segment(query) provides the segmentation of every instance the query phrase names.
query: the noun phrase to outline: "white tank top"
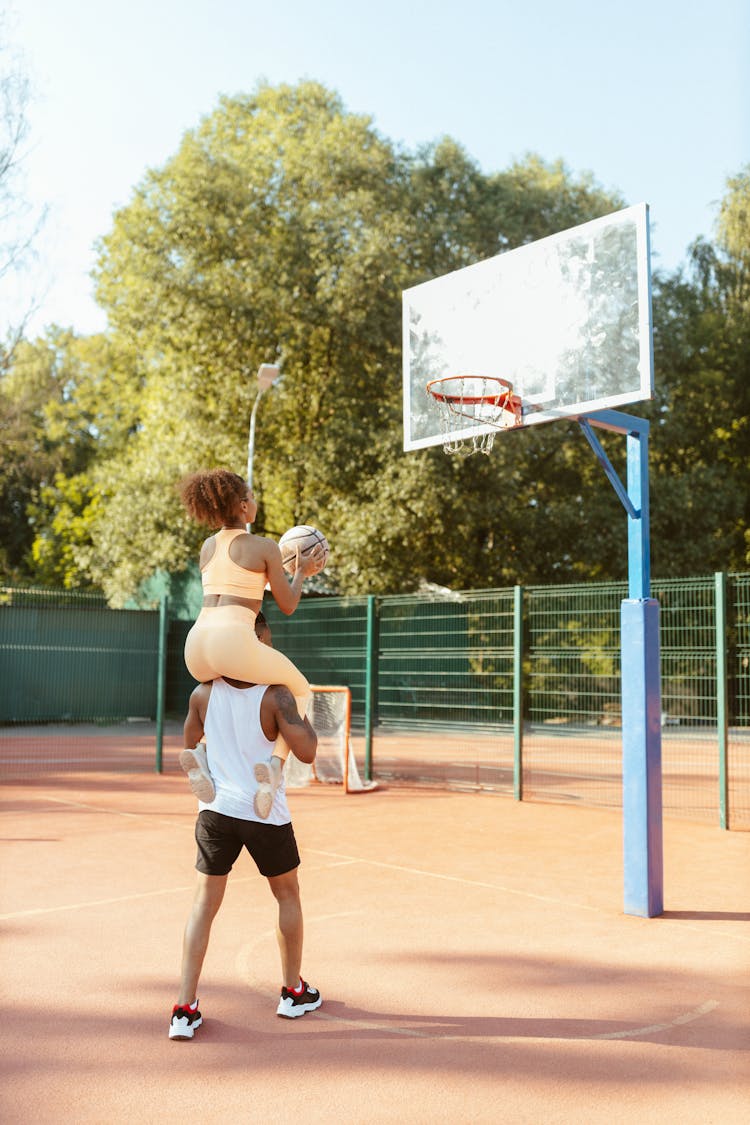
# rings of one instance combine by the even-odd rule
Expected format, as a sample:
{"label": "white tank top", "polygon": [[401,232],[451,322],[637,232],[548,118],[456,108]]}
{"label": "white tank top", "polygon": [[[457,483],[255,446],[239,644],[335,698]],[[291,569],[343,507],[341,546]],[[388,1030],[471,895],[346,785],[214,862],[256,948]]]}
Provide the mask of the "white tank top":
{"label": "white tank top", "polygon": [[260,707],[268,685],[257,685],[247,688],[235,688],[220,678],[213,681],[204,725],[209,768],[215,784],[216,796],[212,803],[199,802],[200,810],[209,809],[235,818],[276,825],[287,824],[291,819],[287,803],[283,776],[268,819],[262,820],[254,813],[253,800],[259,786],[254,775],[254,766],[261,762],[268,762],[276,744],[267,739],[261,727]]}

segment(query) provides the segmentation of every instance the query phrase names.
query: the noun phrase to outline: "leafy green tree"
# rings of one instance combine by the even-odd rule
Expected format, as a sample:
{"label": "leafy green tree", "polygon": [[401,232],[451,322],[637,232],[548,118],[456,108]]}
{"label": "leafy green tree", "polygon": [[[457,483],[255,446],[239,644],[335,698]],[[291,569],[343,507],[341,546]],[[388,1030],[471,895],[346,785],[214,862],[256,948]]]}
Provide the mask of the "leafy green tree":
{"label": "leafy green tree", "polygon": [[[354,478],[350,488],[338,495],[333,523],[337,526],[338,581],[345,590],[390,592],[418,588],[422,581],[463,588],[572,579],[583,567],[581,532],[593,503],[613,507],[607,481],[592,503],[588,487],[596,470],[589,449],[577,428],[545,426],[532,433],[499,435],[490,458],[478,456],[465,460],[445,456],[440,449],[402,454],[400,402],[396,403],[379,474],[374,479]],[[622,201],[599,190],[588,175],[576,181],[560,162],[549,166],[533,155],[504,173],[485,176],[459,145],[447,138],[421,151],[409,163],[410,234],[407,284],[413,284],[619,208]],[[611,565],[615,536],[593,525],[588,536],[586,574],[601,574]]]}
{"label": "leafy green tree", "polygon": [[750,560],[750,232],[750,175],[747,170],[728,180],[727,193],[720,207],[715,244],[699,239],[691,248],[688,272],[657,279],[655,298],[655,348],[657,398],[652,407],[652,493],[654,570],[661,575],[684,575],[722,569],[743,569]]}
{"label": "leafy green tree", "polygon": [[[261,504],[257,530],[277,535],[296,522],[318,523],[333,542],[330,576],[341,592],[395,592],[418,588],[423,581],[462,588],[625,577],[627,517],[576,424],[550,425],[497,437],[491,458],[449,459],[439,449],[403,454],[401,424],[401,288],[617,209],[624,201],[564,167],[529,156],[506,171],[488,175],[449,137],[410,156],[379,135],[368,118],[346,112],[337,96],[314,82],[295,86],[261,87],[251,96],[226,99],[184,139],[173,159],[147,175],[100,244],[96,286],[112,327],[105,338],[57,340],[54,370],[67,387],[34,422],[49,447],[59,443],[68,456],[37,473],[18,510],[31,512],[35,539],[25,555],[47,581],[98,583],[114,601],[125,601],[154,571],[178,572],[194,560],[201,533],[183,514],[174,486],[185,472],[221,464],[244,472],[249,419],[260,362],[281,362],[283,377],[262,400],[253,478]],[[655,300],[658,401],[651,405],[656,573],[677,573],[695,558],[742,557],[748,523],[739,485],[711,502],[724,474],[743,473],[747,345],[745,233],[747,177],[742,174],[728,194],[716,243],[695,246],[689,277],[657,278]],[[624,442],[607,434],[603,441],[615,464],[623,470]]]}
{"label": "leafy green tree", "polygon": [[[260,87],[253,96],[227,99],[185,138],[173,160],[147,176],[101,243],[97,291],[118,340],[125,340],[138,368],[138,427],[128,445],[96,469],[101,501],[93,526],[92,574],[115,599],[125,597],[156,568],[177,570],[194,557],[199,532],[186,523],[175,501],[174,484],[186,471],[223,463],[243,471],[255,372],[260,362],[281,361],[284,376],[263,401],[254,476],[261,504],[257,529],[278,534],[295,522],[316,522],[328,531],[336,547],[331,572],[340,590],[403,589],[427,579],[462,584],[478,579],[500,581],[530,555],[540,567],[550,548],[530,550],[529,517],[535,514],[532,494],[527,520],[510,515],[504,465],[454,466],[437,451],[405,458],[401,448],[401,288],[612,209],[621,201],[598,190],[588,177],[575,181],[561,163],[549,166],[532,156],[506,173],[486,177],[455,142],[447,138],[411,157],[376,134],[368,118],[346,113],[338,97],[315,82],[295,86]],[[446,506],[462,513],[461,519],[444,526]],[[536,441],[546,459],[549,439]],[[533,453],[526,469],[537,472]]]}
{"label": "leafy green tree", "polygon": [[[139,399],[139,430],[126,450],[106,466],[111,497],[131,496],[116,523],[108,519],[109,501],[103,505],[97,539],[102,565],[97,575],[112,596],[123,596],[155,567],[179,568],[194,554],[197,533],[178,514],[173,484],[187,471],[223,463],[242,472],[256,371],[260,362],[281,360],[285,377],[264,400],[255,477],[262,505],[258,527],[281,532],[290,524],[324,514],[343,481],[373,471],[379,423],[391,424],[398,358],[400,284],[397,247],[403,239],[402,173],[392,148],[375,133],[368,118],[345,113],[338,98],[315,83],[260,89],[253,97],[225,99],[215,113],[185,137],[178,153],[161,171],[151,173],[102,243],[97,289],[117,336],[125,338],[137,353],[143,383]],[[383,403],[384,380],[390,387]]]}
{"label": "leafy green tree", "polygon": [[20,341],[6,371],[0,377],[0,524],[3,548],[0,570],[5,580],[69,586],[91,585],[88,527],[99,502],[93,471],[98,458],[104,464],[108,453],[125,445],[136,427],[133,387],[128,381],[131,366],[103,335],[85,338],[54,328],[36,342]]}
{"label": "leafy green tree", "polygon": [[42,484],[38,490],[38,498],[27,506],[30,518],[37,533],[31,545],[29,568],[32,572],[34,585],[71,589],[90,586],[89,575],[92,551],[90,527],[99,505],[99,497],[86,472],[69,475],[58,471],[50,484]]}
{"label": "leafy green tree", "polygon": [[64,399],[66,378],[61,365],[61,338],[53,336],[48,343],[35,346],[22,341],[16,348],[11,366],[0,374],[0,541],[2,545],[1,566],[5,582],[27,580],[30,573],[30,552],[34,531],[28,519],[28,507],[35,499],[41,486],[67,467],[77,468],[78,452],[74,442],[70,445],[56,440],[57,433],[50,434],[50,418]]}

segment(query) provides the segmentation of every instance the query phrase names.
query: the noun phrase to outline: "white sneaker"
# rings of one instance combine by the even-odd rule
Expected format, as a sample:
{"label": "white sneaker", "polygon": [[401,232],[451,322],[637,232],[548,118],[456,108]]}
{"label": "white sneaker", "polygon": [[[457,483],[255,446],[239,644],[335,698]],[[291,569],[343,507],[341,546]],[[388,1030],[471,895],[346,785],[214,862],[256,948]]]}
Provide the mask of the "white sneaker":
{"label": "white sneaker", "polygon": [[265,820],[269,817],[273,804],[276,792],[281,782],[281,772],[276,763],[260,762],[254,768],[254,775],[258,785],[253,804],[256,815],[260,818]]}
{"label": "white sneaker", "polygon": [[209,803],[213,801],[216,795],[215,786],[209,770],[206,749],[200,745],[193,749],[184,749],[179,756],[179,762],[181,767],[187,774],[191,789],[195,796],[202,802]]}

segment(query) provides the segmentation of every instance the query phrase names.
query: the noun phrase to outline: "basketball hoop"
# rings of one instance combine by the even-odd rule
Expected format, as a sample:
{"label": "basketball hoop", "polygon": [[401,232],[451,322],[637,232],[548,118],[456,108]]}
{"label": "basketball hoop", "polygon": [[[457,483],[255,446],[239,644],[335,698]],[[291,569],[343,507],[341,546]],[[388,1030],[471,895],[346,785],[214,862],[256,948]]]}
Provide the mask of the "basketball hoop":
{"label": "basketball hoop", "polygon": [[[436,403],[440,413],[444,452],[466,456],[479,452],[489,455],[493,445],[496,430],[512,428],[522,423],[522,402],[520,397],[513,394],[512,383],[498,377],[456,376],[433,380],[427,383],[426,389]],[[488,433],[464,435],[467,420],[476,425],[493,426]]]}

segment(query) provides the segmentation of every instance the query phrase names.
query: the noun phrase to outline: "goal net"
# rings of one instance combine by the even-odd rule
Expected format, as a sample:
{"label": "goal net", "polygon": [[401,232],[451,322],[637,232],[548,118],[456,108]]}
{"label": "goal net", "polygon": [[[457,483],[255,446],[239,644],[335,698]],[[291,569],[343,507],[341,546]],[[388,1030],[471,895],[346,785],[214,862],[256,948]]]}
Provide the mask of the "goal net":
{"label": "goal net", "polygon": [[349,688],[342,686],[322,686],[312,685],[307,715],[318,736],[318,742],[315,762],[311,765],[302,763],[290,753],[285,770],[286,785],[288,789],[305,787],[315,782],[343,785],[346,793],[365,792],[377,788],[377,782],[366,782],[361,779],[351,744],[351,693]]}

